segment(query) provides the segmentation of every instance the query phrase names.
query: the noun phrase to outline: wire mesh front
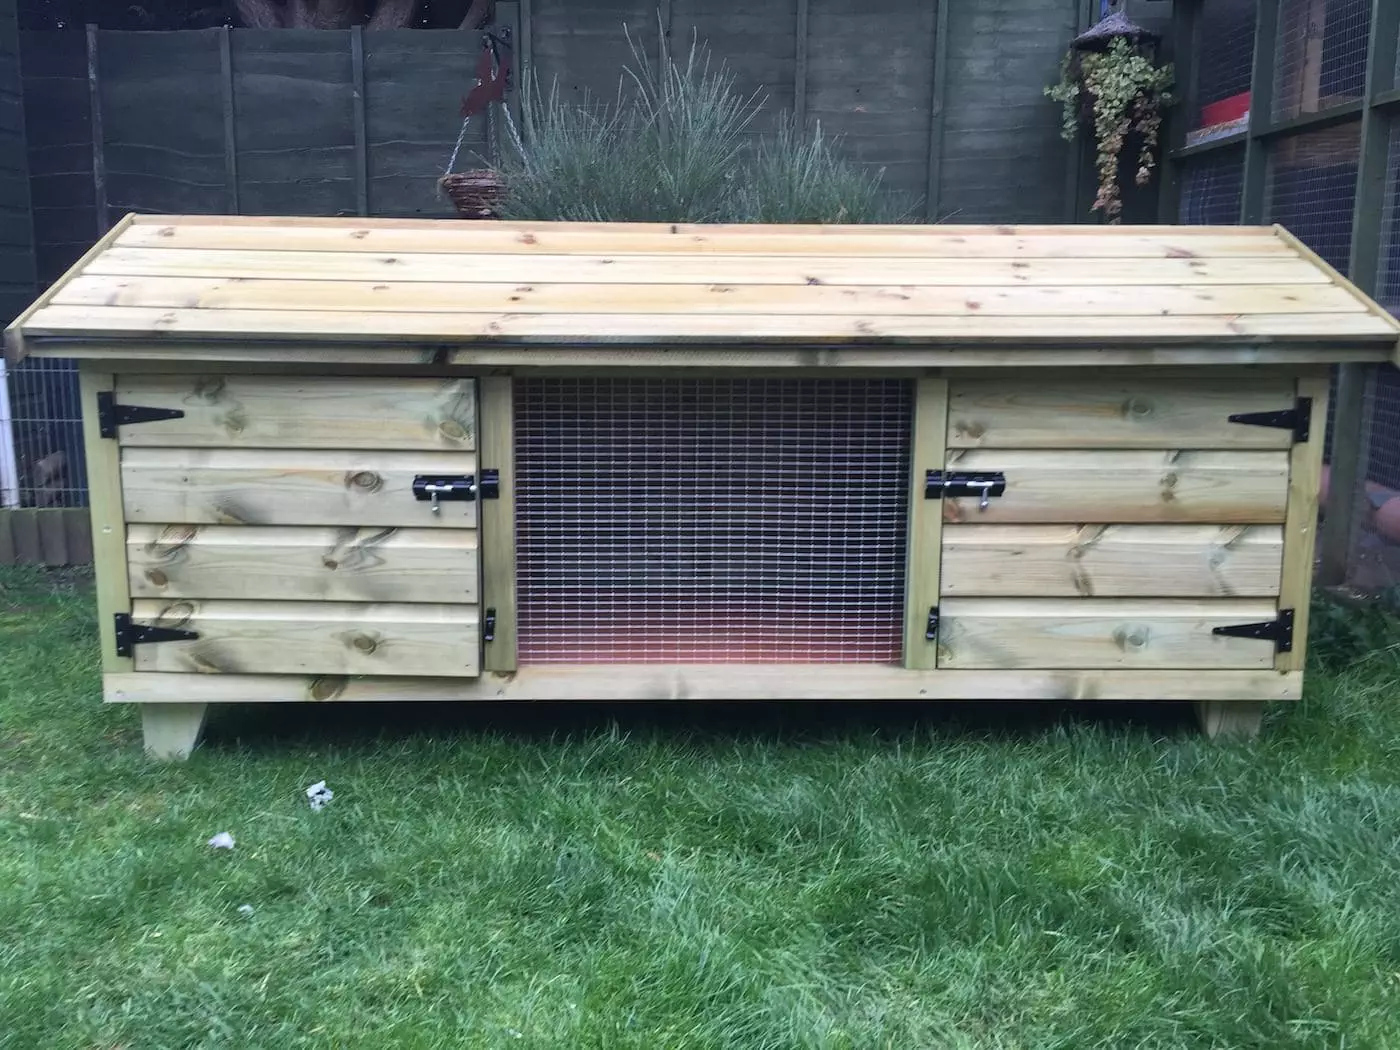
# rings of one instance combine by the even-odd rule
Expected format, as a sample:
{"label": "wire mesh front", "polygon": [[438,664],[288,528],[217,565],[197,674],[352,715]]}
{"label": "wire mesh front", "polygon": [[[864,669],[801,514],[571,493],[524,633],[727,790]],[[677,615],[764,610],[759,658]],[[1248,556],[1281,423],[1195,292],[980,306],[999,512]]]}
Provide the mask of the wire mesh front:
{"label": "wire mesh front", "polygon": [[1280,6],[1272,118],[1279,122],[1307,113],[1318,112],[1360,97],[1364,89],[1367,45],[1370,25],[1371,0],[1283,0]]}
{"label": "wire mesh front", "polygon": [[894,662],[901,659],[912,389],[904,381],[867,379],[532,378],[515,380],[515,434],[518,645],[520,663]]}
{"label": "wire mesh front", "polygon": [[70,359],[28,359],[7,374],[9,420],[0,418],[0,457],[6,461],[0,472],[0,506],[47,507],[81,507],[87,505],[80,404],[76,366]]}
{"label": "wire mesh front", "polygon": [[[1388,364],[1375,368],[1368,378],[1362,416],[1364,451],[1360,493],[1356,493],[1347,566],[1347,584],[1358,591],[1374,595],[1400,586],[1400,371]],[[1400,317],[1400,117],[1388,121],[1389,138],[1386,191],[1381,215],[1380,248],[1377,300]]]}
{"label": "wire mesh front", "polygon": [[1244,158],[1243,148],[1227,148],[1192,159],[1182,166],[1178,221],[1183,224],[1228,225],[1240,223],[1243,190]]}
{"label": "wire mesh front", "polygon": [[1340,272],[1348,272],[1360,144],[1360,122],[1297,135],[1278,141],[1273,152],[1267,190],[1268,220],[1285,226]]}

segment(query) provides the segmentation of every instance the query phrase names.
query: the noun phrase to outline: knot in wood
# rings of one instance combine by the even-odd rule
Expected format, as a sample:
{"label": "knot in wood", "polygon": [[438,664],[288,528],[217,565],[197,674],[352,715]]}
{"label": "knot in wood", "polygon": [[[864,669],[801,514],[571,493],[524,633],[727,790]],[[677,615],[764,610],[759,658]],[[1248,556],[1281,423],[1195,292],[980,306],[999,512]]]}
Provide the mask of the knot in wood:
{"label": "knot in wood", "polygon": [[342,677],[320,677],[311,682],[308,692],[310,699],[316,701],[327,701],[339,697],[345,689],[346,679]]}
{"label": "knot in wood", "polygon": [[351,640],[352,647],[362,653],[372,654],[377,650],[379,642],[376,638],[368,634],[355,634]]}
{"label": "knot in wood", "polygon": [[195,382],[193,389],[194,397],[210,402],[218,400],[223,394],[226,388],[226,379],[220,376],[199,377]]}
{"label": "knot in wood", "polygon": [[1155,407],[1150,400],[1134,396],[1128,399],[1123,406],[1123,413],[1127,419],[1143,419],[1151,417],[1155,411]]}
{"label": "knot in wood", "polygon": [[349,476],[348,481],[350,486],[368,492],[377,492],[383,487],[383,478],[374,471],[358,471]]}
{"label": "knot in wood", "polygon": [[460,442],[466,439],[467,435],[466,429],[459,421],[452,419],[448,419],[440,422],[438,426],[439,435],[450,442]]}
{"label": "knot in wood", "polygon": [[1150,639],[1150,630],[1144,625],[1129,625],[1117,629],[1114,634],[1114,639],[1119,648],[1125,651],[1139,651],[1146,647]]}

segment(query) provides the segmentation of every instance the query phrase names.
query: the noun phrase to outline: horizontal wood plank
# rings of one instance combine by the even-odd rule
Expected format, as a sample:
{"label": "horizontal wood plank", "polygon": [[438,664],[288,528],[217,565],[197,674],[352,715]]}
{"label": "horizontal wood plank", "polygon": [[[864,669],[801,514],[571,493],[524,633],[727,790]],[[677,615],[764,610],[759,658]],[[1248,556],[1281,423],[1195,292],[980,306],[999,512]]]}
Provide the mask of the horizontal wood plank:
{"label": "horizontal wood plank", "polygon": [[[1330,284],[1169,285],[1153,286],[994,286],[974,284],[975,272],[963,286],[931,287],[902,282],[879,286],[841,285],[824,282],[783,285],[748,284],[737,268],[730,281],[706,284],[588,284],[583,274],[575,274],[571,283],[506,283],[495,280],[450,283],[337,280],[80,276],[53,298],[55,305],[216,310],[320,310],[378,314],[387,312],[565,314],[607,314],[623,308],[641,314],[756,314],[849,316],[876,313],[888,316],[1101,316],[1141,317],[1237,315],[1244,313],[1355,313],[1357,303],[1347,291]],[[665,272],[666,260],[658,261],[657,272]]]}
{"label": "horizontal wood plank", "polygon": [[398,374],[489,369],[495,374],[515,374],[555,370],[576,371],[702,369],[706,370],[810,372],[840,369],[849,373],[901,370],[915,375],[933,367],[951,369],[1180,366],[1193,367],[1283,366],[1289,368],[1345,362],[1388,362],[1392,351],[1389,343],[1332,344],[1315,340],[1279,343],[1255,341],[1212,345],[1202,341],[1134,346],[1009,344],[979,347],[965,343],[883,346],[857,343],[850,346],[788,345],[534,345],[523,355],[517,346],[494,344],[453,348],[440,355],[439,344],[390,346],[348,340],[321,344],[275,340],[256,341],[227,338],[212,343],[137,337],[90,339],[30,339],[25,350],[35,358],[121,359],[124,370],[224,373],[230,363],[253,364],[282,373],[310,374],[318,366],[333,365],[363,374]]}
{"label": "horizontal wood plank", "polygon": [[989,449],[950,451],[947,459],[949,471],[1003,472],[1006,479],[1005,494],[991,499],[986,509],[980,509],[977,497],[943,499],[944,520],[949,523],[1126,524],[1204,523],[1213,524],[1280,524],[1284,519],[1288,485],[1288,452],[1234,451],[1034,451]]}
{"label": "horizontal wood plank", "polygon": [[768,313],[702,314],[374,313],[372,326],[356,311],[173,309],[111,306],[97,310],[82,306],[48,305],[36,311],[24,328],[28,336],[93,337],[122,334],[190,339],[271,338],[306,341],[355,339],[370,331],[385,341],[433,340],[532,344],[564,341],[589,343],[798,342],[833,344],[959,340],[970,342],[1002,341],[1019,344],[1072,343],[1101,339],[1138,345],[1171,341],[1212,339],[1225,343],[1324,339],[1332,343],[1396,345],[1396,332],[1379,318],[1363,312],[1138,317],[1017,315],[891,316],[877,312],[847,316],[780,315]]}
{"label": "horizontal wood plank", "polygon": [[1012,227],[946,232],[935,226],[894,228],[872,233],[856,228],[831,236],[773,226],[760,231],[742,225],[677,227],[620,225],[575,229],[571,224],[537,225],[527,230],[499,222],[452,223],[412,228],[373,226],[352,221],[335,226],[236,226],[181,222],[164,224],[137,224],[124,231],[117,243],[122,246],[179,249],[245,249],[350,252],[409,252],[561,254],[661,254],[715,251],[731,254],[806,254],[818,249],[841,255],[878,255],[943,256],[953,258],[1117,258],[1276,257],[1297,255],[1271,231],[1259,230],[1252,236],[1203,228],[1184,234],[1168,228],[1146,234],[1140,230],[1111,237],[1087,237],[1077,233],[1052,232],[1020,233]]}
{"label": "horizontal wood plank", "polygon": [[473,450],[476,442],[475,388],[471,379],[421,379],[320,376],[303,378],[239,375],[127,375],[119,377],[116,392],[118,404],[180,410],[184,417],[120,427],[119,438],[123,446],[208,448],[213,447],[420,450]]}
{"label": "horizontal wood plank", "polygon": [[1172,600],[1013,598],[958,598],[945,600],[940,606],[939,667],[951,669],[1099,669],[1128,668],[1187,669],[1271,669],[1276,648],[1271,641],[1212,634],[1214,627],[1274,620],[1277,606],[1270,600]]}
{"label": "horizontal wood plank", "polygon": [[476,475],[476,457],[470,453],[438,453],[127,448],[122,452],[122,484],[127,521],[142,524],[307,525],[473,529],[478,521],[476,501],[441,503],[439,514],[432,514],[429,502],[415,499],[411,483],[418,474]]}
{"label": "horizontal wood plank", "polygon": [[1211,670],[915,671],[881,665],[651,665],[637,666],[597,665],[523,667],[516,671],[453,679],[282,675],[114,674],[104,675],[104,697],[109,703],[266,702],[399,702],[497,700],[543,701],[772,700],[940,700],[973,701],[1022,700],[1088,701],[1297,700],[1301,694],[1301,672]]}
{"label": "horizontal wood plank", "polygon": [[1022,525],[945,525],[942,551],[942,594],[946,597],[1271,597],[1279,594],[1283,545],[1282,529],[1278,526]]}
{"label": "horizontal wood plank", "polygon": [[949,448],[1258,449],[1287,449],[1294,439],[1290,430],[1229,422],[1232,414],[1286,411],[1295,407],[1295,384],[1290,376],[1261,376],[1229,380],[1205,376],[1182,379],[1157,380],[1135,375],[1113,379],[1094,374],[1047,382],[1032,382],[1006,378],[956,381],[950,388]]}
{"label": "horizontal wood plank", "polygon": [[981,284],[990,286],[1217,285],[1329,285],[1328,277],[1296,257],[1205,259],[1137,259],[1130,268],[1117,259],[1084,259],[1069,267],[1059,260],[969,260],[931,257],[847,259],[832,255],[740,256],[716,253],[689,255],[530,255],[479,253],[461,256],[411,250],[393,254],[227,249],[194,251],[115,247],[85,265],[84,276],[198,278],[232,280],[300,279],[314,273],[319,281],[341,281],[452,284],[466,282],[625,284],[683,284],[808,285],[812,283],[853,286],[895,284],[925,286]]}
{"label": "horizontal wood plank", "polygon": [[142,598],[249,599],[389,602],[474,603],[478,601],[479,571],[477,532],[468,530],[369,528],[315,528],[174,525],[131,525],[126,533],[131,595]]}
{"label": "horizontal wood plank", "polygon": [[133,648],[136,672],[192,672],[200,674],[295,674],[469,676],[479,673],[479,621],[476,607],[465,605],[350,604],[323,602],[170,601],[142,599],[133,601],[133,622],[198,632],[198,640],[145,643]]}

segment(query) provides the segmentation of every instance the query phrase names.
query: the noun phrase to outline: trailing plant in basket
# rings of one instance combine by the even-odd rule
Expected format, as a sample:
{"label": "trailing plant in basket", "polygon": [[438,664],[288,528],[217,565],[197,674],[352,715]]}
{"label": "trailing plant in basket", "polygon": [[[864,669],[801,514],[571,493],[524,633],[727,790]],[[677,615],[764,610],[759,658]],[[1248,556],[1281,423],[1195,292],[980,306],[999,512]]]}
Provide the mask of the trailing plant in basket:
{"label": "trailing plant in basket", "polygon": [[1103,51],[1070,51],[1062,61],[1060,82],[1045,89],[1045,93],[1063,105],[1062,137],[1073,142],[1083,124],[1092,125],[1096,149],[1097,193],[1091,210],[1100,210],[1112,224],[1121,220],[1122,206],[1120,176],[1123,152],[1131,135],[1139,136],[1134,182],[1141,187],[1149,183],[1154,166],[1163,111],[1174,101],[1170,93],[1175,78],[1172,64],[1159,66],[1124,37],[1115,37]]}

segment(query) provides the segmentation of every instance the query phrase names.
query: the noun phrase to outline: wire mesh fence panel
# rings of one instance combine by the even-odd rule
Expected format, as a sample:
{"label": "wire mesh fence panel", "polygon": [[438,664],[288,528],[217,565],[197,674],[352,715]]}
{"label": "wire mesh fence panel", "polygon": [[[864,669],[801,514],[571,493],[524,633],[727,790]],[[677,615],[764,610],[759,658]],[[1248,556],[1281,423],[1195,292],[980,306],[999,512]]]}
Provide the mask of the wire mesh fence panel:
{"label": "wire mesh fence panel", "polygon": [[8,374],[8,389],[11,414],[10,432],[19,489],[13,505],[41,508],[82,507],[87,505],[86,477],[82,435],[80,401],[75,363],[67,360],[29,358]]}
{"label": "wire mesh fence panel", "polygon": [[1183,224],[1225,225],[1238,223],[1240,219],[1244,169],[1244,150],[1230,147],[1195,158],[1181,168],[1178,221]]}
{"label": "wire mesh fence panel", "polygon": [[1293,136],[1278,141],[1272,148],[1266,194],[1268,220],[1285,226],[1334,267],[1345,273],[1350,250],[1360,143],[1360,121]]}
{"label": "wire mesh fence panel", "polygon": [[1203,6],[1199,16],[1199,49],[1195,61],[1197,109],[1188,118],[1187,146],[1244,131],[1247,126],[1250,102],[1253,47],[1257,9],[1256,0],[1215,0]]}
{"label": "wire mesh fence panel", "polygon": [[1281,0],[1276,44],[1273,119],[1280,122],[1305,113],[1314,113],[1362,96],[1364,90],[1366,58],[1372,0]]}
{"label": "wire mesh fence panel", "polygon": [[[1388,365],[1376,368],[1368,379],[1364,405],[1363,490],[1358,493],[1349,549],[1347,584],[1355,589],[1372,594],[1400,586],[1400,371]],[[1380,261],[1376,299],[1400,317],[1400,118],[1389,121],[1388,180],[1381,216]]]}
{"label": "wire mesh fence panel", "polygon": [[521,663],[672,662],[890,663],[901,659],[912,396],[909,384],[901,380],[831,379],[534,378],[517,381],[515,401],[517,594]]}

